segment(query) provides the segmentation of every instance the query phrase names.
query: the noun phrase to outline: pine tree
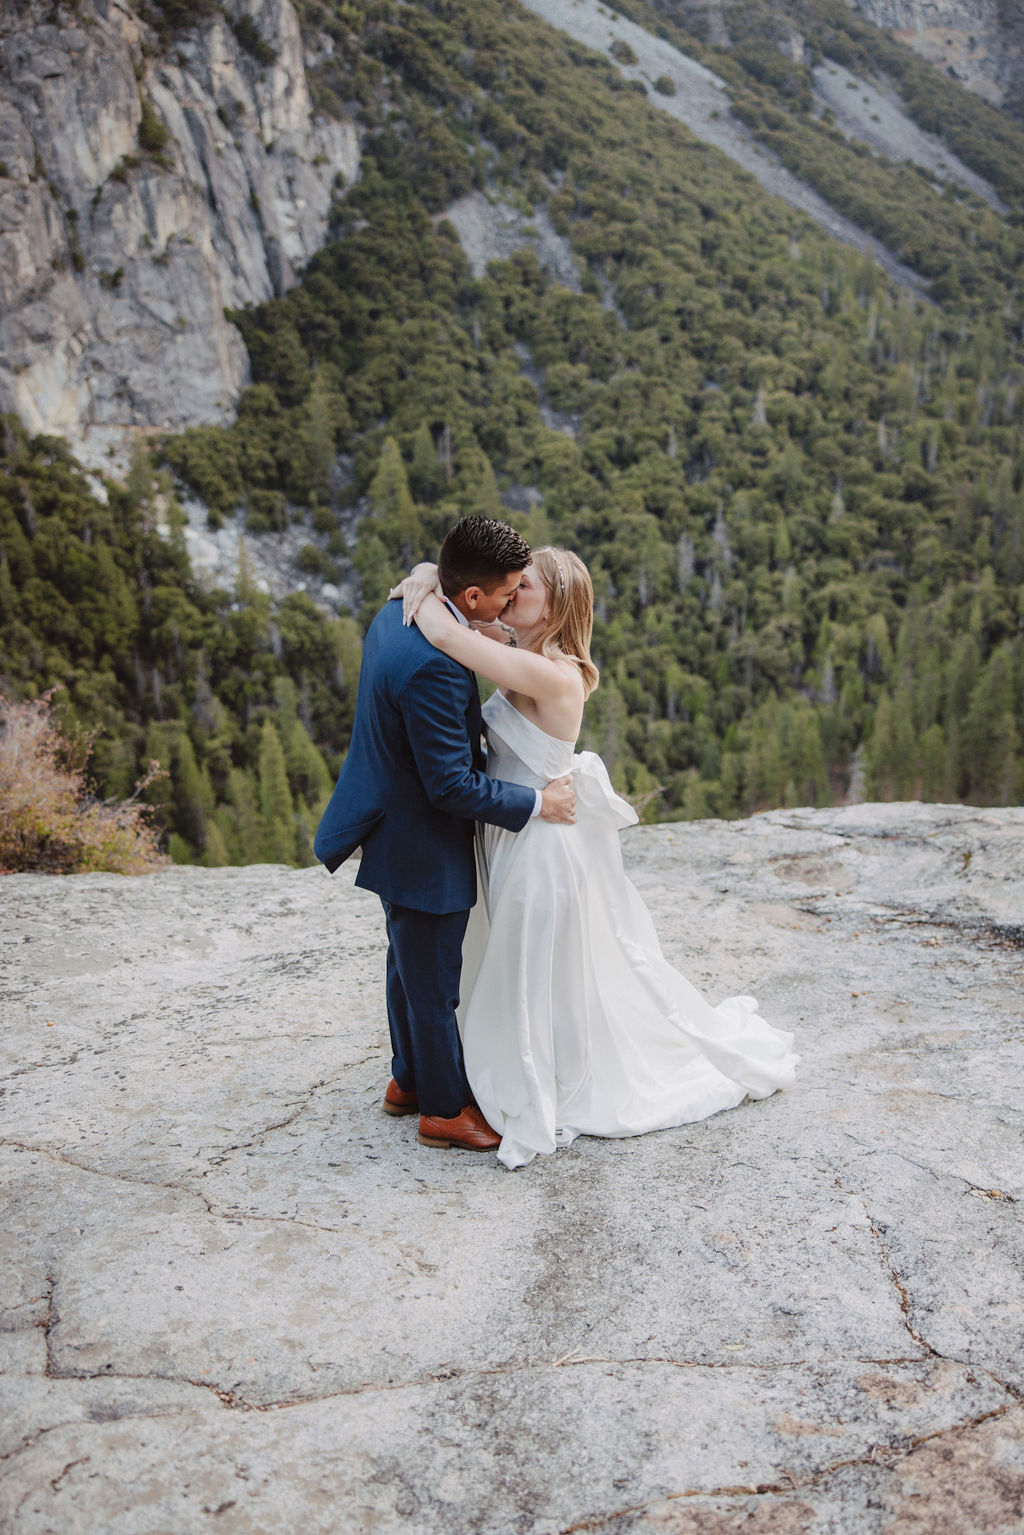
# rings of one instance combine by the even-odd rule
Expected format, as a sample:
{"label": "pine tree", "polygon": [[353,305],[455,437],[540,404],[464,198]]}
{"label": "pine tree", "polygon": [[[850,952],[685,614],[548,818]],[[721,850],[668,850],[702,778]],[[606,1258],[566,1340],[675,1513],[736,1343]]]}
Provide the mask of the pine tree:
{"label": "pine tree", "polygon": [[996,562],[1001,575],[1009,582],[1024,582],[1024,494],[1018,494],[1005,508],[1001,515],[996,550]]}
{"label": "pine tree", "polygon": [[783,581],[782,598],[782,611],[791,616],[799,615],[802,611],[804,594],[802,584],[799,576],[794,568],[790,566],[786,570]]}
{"label": "pine tree", "polygon": [[696,768],[692,768],[687,771],[684,781],[684,789],[681,810],[681,819],[688,821],[704,819],[709,815],[708,794]]}
{"label": "pine tree", "polygon": [[829,803],[831,798],[819,718],[804,701],[800,700],[793,705],[795,713],[793,736],[794,773],[800,804],[820,807]]}
{"label": "pine tree", "polygon": [[136,764],[136,753],[131,740],[123,737],[111,740],[101,739],[94,749],[93,766],[98,770],[102,759],[102,771],[96,774],[102,778],[105,798],[123,799],[131,794],[137,777]]}
{"label": "pine tree", "polygon": [[532,550],[549,546],[554,542],[550,519],[543,503],[538,503],[533,506],[528,514],[527,523],[524,535]]}
{"label": "pine tree", "polygon": [[633,767],[629,776],[630,798],[640,817],[642,823],[654,822],[662,805],[661,786],[644,762],[637,762]]}
{"label": "pine tree", "polygon": [[407,569],[418,556],[423,536],[421,521],[410,491],[406,471],[397,442],[389,435],[384,441],[377,469],[369,489],[369,499],[373,514],[373,530],[384,547],[403,569]]}
{"label": "pine tree", "polygon": [[316,809],[307,804],[305,800],[299,799],[296,805],[295,817],[296,827],[296,839],[295,862],[301,867],[313,866],[317,861],[313,852],[313,841],[323,807]]}
{"label": "pine tree", "polygon": [[264,834],[259,805],[251,776],[245,770],[236,768],[231,771],[228,782],[228,795],[233,814],[233,823],[230,836],[225,839],[238,863],[247,864],[264,861]]}
{"label": "pine tree", "polygon": [[964,762],[967,780],[966,795],[970,802],[980,804],[1006,804],[1015,800],[1020,784],[1019,740],[1014,719],[1012,651],[1009,644],[1004,644],[993,653],[972,692],[963,727]]}
{"label": "pine tree", "polygon": [[875,613],[869,618],[865,628],[866,669],[869,676],[888,676],[892,665],[893,653],[887,622],[881,613]]}
{"label": "pine tree", "polygon": [[317,499],[326,500],[330,493],[332,472],[336,461],[335,430],[339,409],[344,410],[344,399],[329,389],[323,368],[317,368],[304,407],[299,437],[306,458],[309,492]]}
{"label": "pine tree", "polygon": [[[233,804],[222,803],[216,808],[213,824],[217,833],[217,840],[212,844],[215,850],[222,846],[225,851],[224,865],[241,865],[248,861],[243,857],[240,838],[238,832],[238,821],[237,812]],[[211,846],[208,842],[204,855],[204,859]]]}
{"label": "pine tree", "polygon": [[792,545],[785,517],[781,516],[776,523],[773,534],[773,558],[776,569],[784,569],[789,566],[792,558]]}
{"label": "pine tree", "polygon": [[351,698],[353,705],[360,671],[362,647],[360,632],[354,619],[346,613],[331,623],[330,632],[336,659],[335,682]]}
{"label": "pine tree", "polygon": [[316,746],[303,723],[298,719],[290,732],[287,753],[287,761],[290,780],[318,815],[325,807],[333,787],[333,780],[323,755]]}
{"label": "pine tree", "polygon": [[8,561],[5,552],[0,551],[0,625],[5,625],[12,622],[15,611],[14,589]]}
{"label": "pine tree", "polygon": [[493,466],[485,456],[482,460],[473,493],[473,511],[487,517],[499,519],[504,514]]}
{"label": "pine tree", "polygon": [[205,828],[207,820],[213,813],[215,802],[208,775],[198,767],[190,738],[183,730],[178,734],[175,745],[172,773],[174,793],[174,815],[176,830],[197,850],[203,849],[205,840]]}
{"label": "pine tree", "polygon": [[232,861],[226,842],[217,821],[212,819],[207,822],[205,830],[205,838],[201,862],[206,867],[214,868],[228,866]]}
{"label": "pine tree", "polygon": [[919,750],[921,788],[920,792],[922,800],[933,803],[945,801],[949,794],[947,782],[947,751],[945,735],[941,725],[936,722],[930,725],[921,736]]}
{"label": "pine tree", "polygon": [[980,661],[978,643],[973,634],[962,634],[956,643],[946,669],[944,717],[948,746],[948,778],[953,796],[957,799],[966,795],[971,773],[968,748],[964,736],[964,723],[979,673]]}
{"label": "pine tree", "polygon": [[914,727],[911,689],[901,684],[894,697],[893,704],[895,727],[892,768],[893,791],[897,799],[909,799],[919,793],[920,777],[920,753],[917,736]]}
{"label": "pine tree", "polygon": [[153,779],[144,792],[143,797],[153,808],[158,822],[166,825],[172,818],[174,790],[172,775],[174,756],[175,726],[154,720],[146,731],[144,754],[146,762],[156,762],[163,771],[161,775]]}
{"label": "pine tree", "polygon": [[867,751],[867,797],[888,801],[895,797],[895,766],[897,754],[896,727],[890,695],[884,691],[880,695],[875,709],[872,731]]}
{"label": "pine tree", "polygon": [[306,726],[298,713],[298,691],[291,678],[279,678],[275,685],[275,700],[278,706],[277,725],[282,740],[288,781],[298,801],[305,800],[312,806],[323,809],[332,787],[332,780],[324,758],[315,745]]}
{"label": "pine tree", "polygon": [[750,813],[777,804],[783,792],[786,774],[783,761],[780,736],[780,710],[778,701],[773,695],[751,722],[748,744],[743,765],[743,775],[746,787],[746,800],[744,808]]}
{"label": "pine tree", "polygon": [[398,557],[390,555],[382,538],[376,532],[368,531],[361,534],[353,559],[354,567],[359,577],[363,603],[362,616],[367,624],[387,599],[390,588],[408,572],[408,560],[403,567]]}
{"label": "pine tree", "polygon": [[279,734],[272,720],[266,719],[262,727],[258,762],[260,814],[262,822],[265,856],[269,862],[293,864],[296,856],[296,833],[292,795],[289,787],[284,754]]}
{"label": "pine tree", "polygon": [[627,746],[626,731],[628,712],[625,701],[614,680],[609,678],[600,688],[595,697],[601,700],[600,751],[612,781],[619,792],[626,792],[628,785],[626,775]]}
{"label": "pine tree", "polygon": [[445,474],[433,435],[427,421],[422,421],[413,436],[412,449],[412,458],[409,475],[412,489],[419,501],[430,503],[439,495],[445,482]]}

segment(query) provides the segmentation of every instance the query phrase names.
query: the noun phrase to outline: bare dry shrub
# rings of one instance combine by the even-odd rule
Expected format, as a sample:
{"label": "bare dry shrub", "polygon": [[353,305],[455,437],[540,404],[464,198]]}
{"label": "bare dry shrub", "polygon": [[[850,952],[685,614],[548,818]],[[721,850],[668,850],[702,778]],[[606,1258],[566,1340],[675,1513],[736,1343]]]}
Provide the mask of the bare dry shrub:
{"label": "bare dry shrub", "polygon": [[119,804],[99,803],[90,793],[84,767],[92,742],[77,746],[65,737],[52,714],[52,692],[32,702],[19,702],[0,696],[0,873],[32,871],[54,873],[106,871],[133,875],[150,872],[168,863],[158,849],[156,833],[148,822],[148,807],[135,801],[144,787],[162,772],[155,761],[130,798]]}

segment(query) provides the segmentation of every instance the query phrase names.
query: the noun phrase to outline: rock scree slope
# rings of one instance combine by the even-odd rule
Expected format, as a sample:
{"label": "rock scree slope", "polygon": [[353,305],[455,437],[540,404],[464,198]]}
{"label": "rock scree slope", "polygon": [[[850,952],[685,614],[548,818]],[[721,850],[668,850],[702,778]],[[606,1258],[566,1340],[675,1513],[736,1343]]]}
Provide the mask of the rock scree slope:
{"label": "rock scree slope", "polygon": [[1018,1107],[1024,1001],[1024,810],[895,805],[773,812],[742,822],[638,827],[624,838],[629,871],[651,906],[667,952],[711,997],[747,990],[798,1039],[804,1061],[794,1090],[695,1125],[628,1141],[587,1140],[512,1175],[488,1157],[419,1148],[414,1123],[380,1113],[389,1059],[382,1005],[383,939],[377,903],[344,871],[176,868],[147,878],[11,876],[0,882],[4,1016],[0,1524],[10,1535],[361,1532],[826,1535],[1019,1532],[1024,1516],[1023,1155]]}
{"label": "rock scree slope", "polygon": [[663,76],[672,81],[676,93],[666,96],[651,88],[647,96],[652,106],[682,122],[698,139],[714,146],[751,174],[764,189],[809,216],[836,239],[872,256],[893,281],[919,294],[927,287],[922,277],[893,256],[880,241],[835,210],[822,196],[783,166],[769,149],[756,143],[748,129],[732,115],[725,80],[666,41],[600,4],[600,0],[521,0],[524,7],[584,45],[605,53],[616,43],[627,45],[635,63],[610,53],[611,60],[625,78],[652,87],[655,79]]}

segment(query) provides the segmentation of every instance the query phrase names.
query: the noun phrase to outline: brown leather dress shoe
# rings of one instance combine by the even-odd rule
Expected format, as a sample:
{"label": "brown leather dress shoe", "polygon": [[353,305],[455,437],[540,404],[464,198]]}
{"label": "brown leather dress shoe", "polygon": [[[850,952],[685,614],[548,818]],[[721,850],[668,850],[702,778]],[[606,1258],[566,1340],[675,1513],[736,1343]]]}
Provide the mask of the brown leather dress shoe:
{"label": "brown leather dress shoe", "polygon": [[402,1090],[392,1077],[386,1089],[382,1106],[386,1113],[397,1116],[403,1116],[418,1113],[418,1096],[415,1090],[411,1091]]}
{"label": "brown leather dress shoe", "polygon": [[420,1116],[418,1139],[421,1144],[442,1149],[456,1146],[479,1151],[495,1150],[500,1144],[501,1137],[493,1130],[477,1107],[469,1105],[453,1118],[443,1118],[432,1116]]}

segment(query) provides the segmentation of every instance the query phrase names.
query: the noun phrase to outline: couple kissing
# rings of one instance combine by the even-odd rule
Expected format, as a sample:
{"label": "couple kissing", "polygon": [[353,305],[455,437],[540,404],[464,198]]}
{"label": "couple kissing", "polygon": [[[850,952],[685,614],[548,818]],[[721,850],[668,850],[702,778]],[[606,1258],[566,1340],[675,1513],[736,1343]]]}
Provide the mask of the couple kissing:
{"label": "couple kissing", "polygon": [[[514,528],[474,515],[458,522],[443,540],[437,565],[419,565],[376,616],[366,636],[351,745],[315,838],[314,852],[332,873],[360,847],[356,884],[381,899],[387,931],[386,997],[393,1067],[382,1105],[391,1115],[418,1115],[421,1145],[495,1151],[506,1168],[519,1167],[580,1135],[631,1136],[696,1120],[792,1084],[797,1062],[791,1036],[764,1022],[752,997],[733,997],[713,1007],[664,959],[650,915],[623,868],[618,832],[638,819],[593,752],[575,752],[586,699],[599,682],[592,656],[593,592],[586,566],[568,549],[531,549]],[[497,688],[481,709],[475,673]]]}

